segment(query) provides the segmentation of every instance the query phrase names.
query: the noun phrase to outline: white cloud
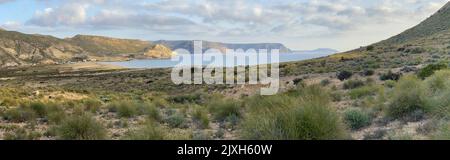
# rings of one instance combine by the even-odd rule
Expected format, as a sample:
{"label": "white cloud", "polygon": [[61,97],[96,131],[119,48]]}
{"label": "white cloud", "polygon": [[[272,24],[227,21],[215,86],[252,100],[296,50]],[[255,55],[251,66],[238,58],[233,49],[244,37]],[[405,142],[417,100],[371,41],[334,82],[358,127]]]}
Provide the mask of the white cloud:
{"label": "white cloud", "polygon": [[[290,44],[292,48],[309,49],[319,47],[331,47],[342,50],[350,49],[378,41],[398,33],[418,23],[436,11],[445,4],[448,0],[318,0],[302,1],[254,0],[165,0],[156,1],[84,0],[72,0],[56,3],[48,3],[56,0],[38,0],[50,4],[58,4],[36,12],[35,15],[25,24],[36,26],[53,28],[62,27],[71,27],[75,29],[100,30],[108,29],[113,30],[138,30],[142,32],[173,36],[184,39],[197,39],[204,38],[217,41],[246,41],[250,42],[259,41],[280,42]],[[333,39],[336,43],[317,43],[311,46],[312,42],[317,42],[321,39],[327,42]]]}
{"label": "white cloud", "polygon": [[73,3],[69,4],[66,4],[60,7],[54,8],[47,8],[43,10],[37,11],[36,12],[32,19],[27,22],[30,24],[32,24],[40,26],[48,26],[71,25],[77,25],[82,24],[86,21],[87,17],[87,13],[86,12],[89,5],[85,4],[82,4]]}
{"label": "white cloud", "polygon": [[6,23],[0,25],[0,27],[8,30],[15,30],[19,29],[22,25],[20,22],[12,21],[9,21],[5,22]]}

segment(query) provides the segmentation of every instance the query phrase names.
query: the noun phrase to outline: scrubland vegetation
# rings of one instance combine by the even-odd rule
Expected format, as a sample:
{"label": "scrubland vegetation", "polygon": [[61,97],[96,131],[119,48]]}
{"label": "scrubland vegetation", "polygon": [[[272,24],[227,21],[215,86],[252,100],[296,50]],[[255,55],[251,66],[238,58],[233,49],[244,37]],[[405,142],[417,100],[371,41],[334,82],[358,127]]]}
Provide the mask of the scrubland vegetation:
{"label": "scrubland vegetation", "polygon": [[[335,77],[328,77],[315,84],[308,84],[301,80],[295,86],[277,95],[269,96],[250,95],[237,98],[203,92],[199,90],[188,94],[170,95],[162,93],[148,93],[142,92],[124,93],[86,90],[82,91],[66,91],[61,88],[51,88],[44,92],[57,92],[67,96],[50,97],[44,93],[37,94],[24,87],[4,87],[0,89],[0,133],[2,139],[42,139],[97,140],[109,139],[130,140],[214,139],[252,139],[271,140],[288,139],[295,140],[348,139],[415,139],[448,139],[450,134],[449,130],[450,120],[450,70],[445,67],[434,68],[430,75],[423,77],[424,73],[435,67],[425,67],[415,73],[399,74],[388,71],[379,71],[367,74],[347,71],[343,79],[338,72]],[[382,128],[387,125],[417,123],[421,122],[410,135],[402,135],[398,129]],[[401,76],[397,78],[383,78],[393,74]]]}

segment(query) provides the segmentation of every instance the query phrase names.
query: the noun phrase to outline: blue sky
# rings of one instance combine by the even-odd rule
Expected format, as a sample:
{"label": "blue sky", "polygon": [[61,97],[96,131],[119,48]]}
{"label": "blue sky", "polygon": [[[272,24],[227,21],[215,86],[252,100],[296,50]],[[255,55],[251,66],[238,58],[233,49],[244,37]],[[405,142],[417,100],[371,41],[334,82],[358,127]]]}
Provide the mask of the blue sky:
{"label": "blue sky", "polygon": [[148,40],[173,40],[190,39],[240,43],[277,42],[285,44],[290,48],[295,49],[333,48],[343,51],[366,45],[382,40],[399,33],[419,23],[442,7],[449,0],[287,0],[281,1],[275,0],[145,0],[5,0],[0,0],[0,27],[27,33],[35,33],[52,35],[60,38],[69,37],[79,34],[87,34]]}

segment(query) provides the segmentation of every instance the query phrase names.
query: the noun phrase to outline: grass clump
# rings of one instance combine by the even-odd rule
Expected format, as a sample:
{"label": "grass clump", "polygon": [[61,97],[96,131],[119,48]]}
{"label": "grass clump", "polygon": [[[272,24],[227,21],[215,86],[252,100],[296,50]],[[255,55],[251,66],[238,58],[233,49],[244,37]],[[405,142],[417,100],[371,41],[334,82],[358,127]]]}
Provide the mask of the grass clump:
{"label": "grass clump", "polygon": [[431,113],[434,116],[438,118],[442,118],[449,119],[450,117],[450,80],[449,82],[450,76],[450,70],[443,70],[437,72],[433,75],[425,80],[425,82],[427,89],[430,93],[429,92],[428,100],[427,102],[430,107]]}
{"label": "grass clump", "polygon": [[5,111],[2,116],[5,120],[10,121],[15,123],[19,123],[31,121],[36,119],[37,117],[36,113],[31,109],[30,108],[21,106],[22,107],[14,108],[10,109]]}
{"label": "grass clump", "polygon": [[386,72],[388,73],[384,73],[380,75],[380,80],[385,81],[390,80],[394,81],[398,81],[401,77],[402,75],[399,73],[394,73],[391,71]]}
{"label": "grass clump", "polygon": [[157,123],[150,121],[151,122],[146,122],[146,123],[142,128],[132,131],[128,131],[123,138],[123,139],[128,140],[163,140],[164,138],[164,133],[165,135],[164,129],[160,127]]}
{"label": "grass clump", "polygon": [[96,99],[89,98],[87,99],[82,100],[82,102],[81,102],[85,108],[86,111],[90,111],[90,112],[94,113],[98,111],[99,111],[100,107],[102,106],[102,102],[101,101]]}
{"label": "grass clump", "polygon": [[237,117],[241,117],[242,113],[241,112],[241,105],[239,102],[232,100],[220,99],[222,100],[212,100],[212,103],[209,104],[209,108],[215,119],[219,121],[223,121],[227,119],[227,117],[233,116]]}
{"label": "grass clump", "polygon": [[204,129],[209,128],[209,124],[210,122],[208,117],[208,113],[206,112],[204,108],[198,107],[196,107],[192,115],[193,119],[198,125],[200,128]]}
{"label": "grass clump", "polygon": [[368,96],[373,96],[375,95],[379,92],[380,88],[379,86],[373,85],[368,85],[370,86],[366,86],[359,88],[354,89],[350,91],[349,90],[349,95],[351,99],[357,99],[362,98]]}
{"label": "grass clump", "polygon": [[345,82],[343,86],[343,88],[347,90],[349,89],[353,89],[361,87],[365,85],[366,84],[362,81],[360,80],[349,80]]}
{"label": "grass clump", "polygon": [[444,63],[438,63],[436,64],[431,64],[421,69],[418,73],[418,77],[422,78],[423,79],[424,79],[431,76],[432,75],[437,71],[440,70],[448,68],[448,64]]}
{"label": "grass clump", "polygon": [[20,128],[16,129],[11,132],[4,133],[4,140],[37,140],[43,135],[38,132],[34,131],[27,131],[27,130],[23,128]]}
{"label": "grass clump", "polygon": [[130,118],[135,116],[138,115],[138,111],[137,104],[136,102],[131,102],[127,101],[125,102],[117,102],[111,103],[108,107],[110,112],[116,112],[119,117],[124,118]]}
{"label": "grass clump", "polygon": [[241,135],[242,139],[267,140],[321,140],[344,139],[349,138],[344,124],[337,113],[330,106],[330,101],[327,92],[317,86],[310,86],[312,87],[301,88],[296,94],[286,95],[286,94],[267,97],[264,98],[256,97],[250,100],[248,106],[248,114],[246,115],[242,124]]}
{"label": "grass clump", "polygon": [[183,114],[179,113],[174,113],[176,114],[171,115],[165,119],[165,122],[172,128],[185,128],[187,127],[185,119],[185,116]]}
{"label": "grass clump", "polygon": [[56,126],[56,135],[58,139],[69,140],[99,140],[106,139],[106,132],[105,128],[90,115],[89,114],[85,114],[83,115],[73,116],[68,118],[62,122],[59,126]]}
{"label": "grass clump", "polygon": [[450,90],[450,70],[440,70],[442,71],[437,71],[434,75],[426,79],[425,82],[427,86],[427,88],[429,88],[433,94],[438,94],[444,91],[446,91]]}
{"label": "grass clump", "polygon": [[421,80],[414,76],[407,76],[400,79],[400,80],[394,89],[391,101],[387,109],[388,115],[394,118],[402,118],[411,114],[417,111],[426,111],[426,89],[423,84]]}
{"label": "grass clump", "polygon": [[351,129],[356,130],[360,129],[369,125],[370,125],[371,121],[371,119],[370,115],[366,112],[365,112],[360,109],[350,109],[344,112],[344,118],[346,122],[350,127]]}

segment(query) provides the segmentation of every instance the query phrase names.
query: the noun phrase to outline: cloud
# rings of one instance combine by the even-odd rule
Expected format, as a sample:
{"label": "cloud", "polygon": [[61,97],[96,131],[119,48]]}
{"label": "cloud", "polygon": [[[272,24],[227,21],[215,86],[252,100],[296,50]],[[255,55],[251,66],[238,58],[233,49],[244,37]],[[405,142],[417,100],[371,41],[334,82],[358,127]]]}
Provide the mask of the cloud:
{"label": "cloud", "polygon": [[[151,1],[143,0],[132,1],[110,0],[69,0],[65,1],[47,0],[37,0],[47,7],[36,11],[32,18],[25,23],[25,25],[48,28],[63,28],[83,29],[91,31],[100,30],[107,30],[126,31],[137,30],[134,35],[142,33],[151,33],[163,35],[173,35],[186,39],[192,39],[207,38],[211,40],[221,41],[222,39],[244,41],[261,41],[265,38],[272,42],[287,39],[287,43],[296,44],[300,47],[304,46],[300,42],[312,39],[325,39],[331,37],[343,37],[334,44],[338,50],[348,49],[386,38],[413,26],[426,18],[445,4],[448,0],[312,0],[306,1],[288,0],[284,1],[274,0],[168,0]],[[343,40],[350,37],[349,41],[358,42],[358,36],[361,42],[353,44],[348,44]],[[365,33],[367,38],[361,37],[361,33]],[[6,0],[0,0],[1,4]]]}
{"label": "cloud", "polygon": [[22,25],[20,22],[12,21],[9,21],[5,22],[6,23],[0,25],[0,27],[8,30],[15,30],[23,26]]}
{"label": "cloud", "polygon": [[35,15],[26,23],[41,26],[50,27],[62,25],[71,25],[75,26],[81,24],[82,24],[86,21],[87,17],[86,9],[90,6],[86,4],[81,4],[73,3],[71,4],[66,4],[62,6],[54,8],[47,8],[43,10],[36,11]]}

